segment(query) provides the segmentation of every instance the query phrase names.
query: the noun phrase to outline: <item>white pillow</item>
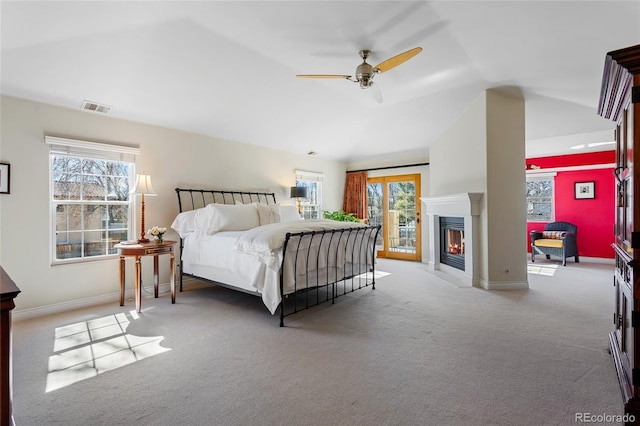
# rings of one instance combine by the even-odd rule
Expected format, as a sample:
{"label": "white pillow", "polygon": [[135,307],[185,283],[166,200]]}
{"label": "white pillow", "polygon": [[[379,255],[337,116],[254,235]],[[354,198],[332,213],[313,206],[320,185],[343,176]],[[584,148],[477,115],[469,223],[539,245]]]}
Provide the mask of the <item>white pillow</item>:
{"label": "white pillow", "polygon": [[[279,209],[278,205],[271,204],[271,205],[259,203],[260,202],[253,202],[249,204],[256,206],[258,213],[260,225],[272,224],[273,223],[278,223],[281,221]],[[238,200],[234,200],[236,205],[240,205],[245,204]]]}
{"label": "white pillow", "polygon": [[196,227],[198,231],[210,234],[223,231],[242,231],[254,228],[260,225],[258,213],[256,206],[251,204],[240,204],[236,205],[230,204],[219,204],[213,203],[208,205],[196,215]]}
{"label": "white pillow", "polygon": [[291,221],[302,220],[302,218],[298,212],[297,207],[298,206],[281,205],[279,207],[280,218],[281,222],[286,222]]}
{"label": "white pillow", "polygon": [[185,238],[189,233],[195,232],[196,228],[196,216],[198,211],[203,209],[201,208],[193,210],[179,213],[172,223],[171,228],[177,232],[181,238]]}
{"label": "white pillow", "polygon": [[263,225],[275,223],[280,223],[281,219],[279,207],[276,205],[269,205],[257,203],[256,206],[258,213],[259,217],[260,225]]}

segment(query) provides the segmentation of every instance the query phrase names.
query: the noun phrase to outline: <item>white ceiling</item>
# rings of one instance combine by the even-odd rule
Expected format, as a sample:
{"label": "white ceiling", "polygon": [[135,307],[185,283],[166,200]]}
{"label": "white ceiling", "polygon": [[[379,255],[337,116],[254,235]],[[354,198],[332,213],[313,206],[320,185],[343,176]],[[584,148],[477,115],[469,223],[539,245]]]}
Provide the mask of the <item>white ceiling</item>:
{"label": "white ceiling", "polygon": [[[106,2],[83,1],[1,2],[1,93],[76,109],[87,100],[114,106],[108,115],[297,153],[318,152],[320,156],[351,162],[398,153],[424,152],[484,89],[502,87],[520,89],[526,100],[527,157],[565,153],[569,146],[613,140],[612,124],[596,115],[605,52],[640,43],[640,1],[288,1]],[[346,80],[314,80],[294,78],[301,73],[354,74],[361,49],[373,50],[369,62],[373,64],[420,45],[424,52],[402,65],[374,78],[385,99],[378,105],[369,92]]]}

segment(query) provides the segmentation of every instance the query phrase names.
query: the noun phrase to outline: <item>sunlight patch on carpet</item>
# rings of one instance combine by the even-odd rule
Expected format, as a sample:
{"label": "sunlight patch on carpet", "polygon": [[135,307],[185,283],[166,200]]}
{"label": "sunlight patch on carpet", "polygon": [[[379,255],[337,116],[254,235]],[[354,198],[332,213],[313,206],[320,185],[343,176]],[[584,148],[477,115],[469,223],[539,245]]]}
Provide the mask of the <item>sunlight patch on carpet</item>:
{"label": "sunlight patch on carpet", "polygon": [[527,272],[530,274],[542,275],[547,276],[554,276],[557,269],[558,269],[558,265],[536,265],[529,263],[527,267]]}
{"label": "sunlight patch on carpet", "polygon": [[[171,349],[160,346],[163,336],[136,336],[125,332],[131,321],[124,312],[55,328],[54,355],[49,357],[46,387],[46,392],[57,390],[75,383],[167,351]],[[138,319],[138,315],[131,315],[132,320]]]}
{"label": "sunlight patch on carpet", "polygon": [[356,276],[355,275],[354,279],[360,278],[370,280],[374,277],[376,279],[384,277],[389,275],[392,273],[376,270],[373,275],[371,272],[364,273]]}

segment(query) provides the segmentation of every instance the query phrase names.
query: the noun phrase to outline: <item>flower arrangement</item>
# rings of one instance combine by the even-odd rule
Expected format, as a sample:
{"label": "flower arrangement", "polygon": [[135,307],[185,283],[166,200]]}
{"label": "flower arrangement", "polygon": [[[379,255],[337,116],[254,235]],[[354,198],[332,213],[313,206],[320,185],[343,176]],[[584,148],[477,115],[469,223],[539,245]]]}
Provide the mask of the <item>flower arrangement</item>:
{"label": "flower arrangement", "polygon": [[148,233],[155,237],[155,241],[160,242],[162,242],[164,237],[163,238],[165,231],[166,233],[166,228],[164,227],[159,227],[155,226],[148,230]]}

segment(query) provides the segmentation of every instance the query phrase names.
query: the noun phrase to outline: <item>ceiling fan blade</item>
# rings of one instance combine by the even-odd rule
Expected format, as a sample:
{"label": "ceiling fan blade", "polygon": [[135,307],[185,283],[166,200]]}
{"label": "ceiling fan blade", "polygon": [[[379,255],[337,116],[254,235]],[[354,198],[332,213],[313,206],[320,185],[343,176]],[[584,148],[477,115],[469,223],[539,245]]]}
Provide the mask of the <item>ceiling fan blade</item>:
{"label": "ceiling fan blade", "polygon": [[372,81],[369,87],[371,91],[373,97],[376,102],[381,103],[383,102],[383,98],[379,87],[376,83]]}
{"label": "ceiling fan blade", "polygon": [[377,65],[374,69],[382,73],[383,73],[403,63],[412,58],[418,54],[423,50],[420,46],[397,55],[384,61]]}
{"label": "ceiling fan blade", "polygon": [[298,74],[300,75],[296,75],[296,77],[301,78],[313,78],[334,79],[339,79],[337,78],[345,79],[349,79],[352,77],[348,75],[333,75],[313,74]]}

